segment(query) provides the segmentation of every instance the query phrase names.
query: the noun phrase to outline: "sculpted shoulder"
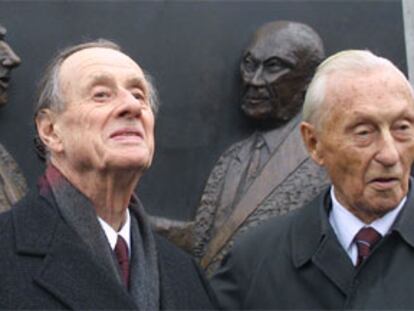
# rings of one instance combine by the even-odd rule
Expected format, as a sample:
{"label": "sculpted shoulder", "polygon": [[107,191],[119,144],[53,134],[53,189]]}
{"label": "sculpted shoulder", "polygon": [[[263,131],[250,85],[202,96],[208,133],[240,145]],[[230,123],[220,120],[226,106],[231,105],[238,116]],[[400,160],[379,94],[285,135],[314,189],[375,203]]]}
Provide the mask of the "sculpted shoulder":
{"label": "sculpted shoulder", "polygon": [[216,165],[228,158],[232,158],[239,153],[242,148],[247,148],[245,147],[250,146],[249,143],[251,143],[254,139],[255,135],[253,132],[253,134],[242,140],[234,143],[227,148],[221,155]]}

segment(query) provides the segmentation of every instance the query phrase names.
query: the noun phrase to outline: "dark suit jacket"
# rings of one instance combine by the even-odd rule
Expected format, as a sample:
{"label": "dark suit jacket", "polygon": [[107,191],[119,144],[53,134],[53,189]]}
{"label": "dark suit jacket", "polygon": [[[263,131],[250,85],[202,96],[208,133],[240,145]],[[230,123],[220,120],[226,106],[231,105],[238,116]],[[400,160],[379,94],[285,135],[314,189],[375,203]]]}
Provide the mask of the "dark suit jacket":
{"label": "dark suit jacket", "polygon": [[[10,211],[0,216],[0,309],[59,309],[63,308],[78,309],[138,309],[125,287],[121,285],[115,274],[111,274],[92,254],[78,234],[64,221],[53,201],[40,195],[31,195],[22,201]],[[160,282],[160,309],[213,309],[212,296],[208,286],[198,268],[191,258],[162,238],[156,236]]]}
{"label": "dark suit jacket", "polygon": [[330,205],[328,192],[323,193],[307,206],[282,217],[270,221],[248,236],[238,244],[226,259],[223,265],[211,283],[223,307],[229,309],[370,309],[414,309],[414,295],[411,289],[414,279],[414,197],[411,189],[407,202],[392,229],[389,235],[385,236],[374,249],[370,257],[357,269],[352,264],[350,259],[338,241],[328,219],[328,211]]}

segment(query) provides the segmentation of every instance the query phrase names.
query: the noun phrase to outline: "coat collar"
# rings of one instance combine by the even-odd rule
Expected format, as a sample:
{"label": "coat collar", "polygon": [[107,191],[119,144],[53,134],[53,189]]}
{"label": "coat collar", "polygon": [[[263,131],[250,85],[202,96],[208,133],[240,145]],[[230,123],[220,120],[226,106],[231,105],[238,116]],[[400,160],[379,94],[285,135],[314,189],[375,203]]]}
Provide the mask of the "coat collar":
{"label": "coat collar", "polygon": [[295,267],[299,267],[303,265],[312,258],[312,257],[317,251],[321,243],[328,233],[329,227],[327,215],[329,206],[329,191],[327,190],[319,195],[309,204],[302,209],[293,223],[292,232],[292,238],[291,242]]}
{"label": "coat collar", "polygon": [[[292,228],[291,242],[293,262],[295,267],[299,269],[307,263],[311,261],[334,283],[346,294],[351,285],[352,287],[353,278],[356,272],[352,263],[345,251],[340,244],[329,222],[329,212],[331,205],[328,189],[318,196],[308,205],[303,208],[296,218]],[[414,191],[410,188],[406,202],[392,229],[398,232],[405,242],[414,248]],[[413,180],[410,180],[410,185],[412,185]]]}
{"label": "coat collar", "polygon": [[73,229],[64,221],[51,197],[40,195],[29,195],[11,211],[16,238],[16,250],[18,255],[30,258],[33,265],[32,273],[34,282],[41,288],[50,294],[67,307],[75,309],[92,309],[97,308],[116,309],[138,309],[125,288],[120,286],[116,276],[108,272],[105,266],[98,263],[85,243]]}
{"label": "coat collar", "polygon": [[391,230],[398,232],[404,241],[414,249],[414,196],[413,183],[414,179],[410,177],[410,189],[408,193],[407,198],[402,210],[398,216]]}
{"label": "coat collar", "polygon": [[345,294],[346,294],[352,284],[353,278],[355,271],[351,261],[337,239],[329,222],[328,216],[330,207],[329,190],[326,190],[318,196],[308,205],[304,207],[301,213],[300,212],[292,228],[292,241],[291,239],[293,262],[295,267],[299,269],[310,261],[329,279]]}
{"label": "coat collar", "polygon": [[138,309],[128,292],[127,289],[120,285],[114,274],[109,273],[105,266],[98,264],[91,255],[85,244],[81,240],[74,237],[74,231],[68,229],[66,224],[62,223],[57,226],[55,233],[55,237],[38,271],[34,276],[34,280],[39,286],[53,295],[65,305],[74,309],[97,309],[101,308],[110,309]]}
{"label": "coat collar", "polygon": [[[57,213],[50,201],[30,192],[26,197],[15,206],[11,211],[13,223],[16,235],[16,248],[17,252],[22,254],[43,255],[47,253],[50,246],[55,235],[57,224]],[[25,207],[30,204],[30,208]]]}

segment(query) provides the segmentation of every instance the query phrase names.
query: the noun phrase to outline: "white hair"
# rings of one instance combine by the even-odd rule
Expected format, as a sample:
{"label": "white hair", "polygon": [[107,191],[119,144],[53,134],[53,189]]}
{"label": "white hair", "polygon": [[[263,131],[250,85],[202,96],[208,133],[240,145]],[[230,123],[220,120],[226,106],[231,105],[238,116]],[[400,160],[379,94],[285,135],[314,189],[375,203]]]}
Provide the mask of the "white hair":
{"label": "white hair", "polygon": [[380,57],[367,50],[346,50],[332,55],[319,65],[306,93],[303,108],[303,120],[312,124],[319,128],[323,122],[324,118],[332,106],[326,106],[322,104],[325,102],[327,83],[328,79],[332,78],[333,74],[351,74],[372,72],[372,71],[386,68],[394,71],[402,77],[411,93],[413,93],[412,88],[402,72],[390,61],[386,58]]}

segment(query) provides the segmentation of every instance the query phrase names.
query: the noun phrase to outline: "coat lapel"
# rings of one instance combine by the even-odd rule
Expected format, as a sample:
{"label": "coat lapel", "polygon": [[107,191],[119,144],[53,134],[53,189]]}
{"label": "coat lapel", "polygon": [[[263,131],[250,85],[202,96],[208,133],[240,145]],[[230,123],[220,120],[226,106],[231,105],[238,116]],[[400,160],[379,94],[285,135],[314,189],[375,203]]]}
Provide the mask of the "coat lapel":
{"label": "coat lapel", "polygon": [[218,305],[215,297],[206,281],[204,276],[192,258],[177,249],[161,237],[155,235],[158,252],[158,264],[160,279],[160,310],[216,310]]}
{"label": "coat lapel", "polygon": [[23,206],[12,211],[14,225],[16,233],[16,251],[21,256],[41,258],[38,265],[31,271],[35,283],[66,307],[76,309],[97,309],[101,308],[110,309],[118,308],[127,309],[137,309],[126,289],[119,285],[116,275],[109,273],[107,268],[94,258],[91,251],[74,230],[64,222],[53,203],[42,197],[35,197]]}
{"label": "coat lapel", "polygon": [[392,229],[393,230],[398,232],[408,245],[414,248],[414,198],[413,183],[414,179],[410,177],[410,189],[407,196],[407,200],[394,225]]}
{"label": "coat lapel", "polygon": [[351,285],[355,271],[351,261],[339,243],[329,223],[327,210],[329,209],[329,191],[326,191],[320,195],[309,205],[303,208],[300,216],[295,223],[292,230],[292,248],[294,265],[299,269],[306,263],[310,261],[332,282],[346,295]]}
{"label": "coat lapel", "polygon": [[78,309],[97,309],[101,308],[110,309],[120,308],[125,309],[136,309],[136,306],[130,297],[125,287],[120,286],[113,274],[109,274],[107,269],[95,261],[80,239],[74,239],[74,233],[67,230],[66,225],[61,225],[57,230],[56,237],[44,260],[44,264],[35,280],[39,285],[60,299],[63,303],[71,308]]}

